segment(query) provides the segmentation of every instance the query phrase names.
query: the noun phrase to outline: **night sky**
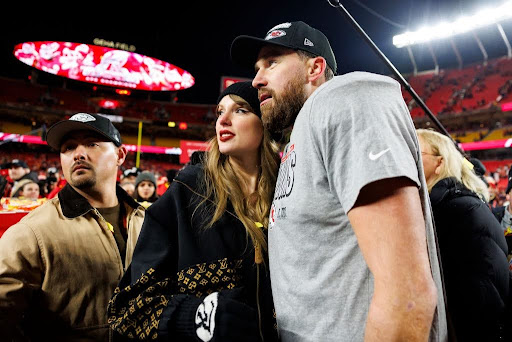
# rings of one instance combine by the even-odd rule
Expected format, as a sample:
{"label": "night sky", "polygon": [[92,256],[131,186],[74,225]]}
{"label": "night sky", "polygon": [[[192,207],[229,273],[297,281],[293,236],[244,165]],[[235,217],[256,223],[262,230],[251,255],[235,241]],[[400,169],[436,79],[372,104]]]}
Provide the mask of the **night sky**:
{"label": "night sky", "polygon": [[[135,45],[138,53],[160,59],[178,66],[190,72],[195,78],[196,84],[189,89],[178,92],[178,102],[212,104],[217,100],[222,76],[253,77],[253,71],[240,68],[230,61],[229,50],[232,41],[237,35],[245,34],[263,37],[270,28],[283,22],[301,20],[323,31],[329,39],[337,58],[339,73],[361,70],[385,74],[392,74],[337,9],[330,6],[327,0],[227,1],[170,1],[166,6],[155,2],[137,3],[128,10],[120,10],[128,4],[118,3],[105,6],[101,3],[73,3],[73,8],[65,13],[56,13],[48,10],[49,3],[42,3],[40,12],[37,7],[12,9],[3,13],[5,19],[1,22],[0,47],[0,76],[16,78],[27,78],[31,68],[14,59],[12,53],[14,45],[26,41],[48,40],[93,43],[94,38],[98,38]],[[395,0],[391,1],[373,0],[347,0],[342,2],[377,45],[402,73],[410,73],[412,68],[406,49],[397,49],[392,44],[392,37],[407,30],[415,30],[428,23],[437,23],[444,18],[474,13],[477,8],[501,4],[506,0]],[[506,55],[506,49],[496,27],[492,26],[477,32],[491,58]],[[471,33],[455,39],[466,64],[482,60],[482,56]],[[457,61],[448,40],[432,43],[442,68],[457,67]],[[434,68],[433,62],[425,46],[412,48],[420,71]],[[512,40],[512,20],[502,23],[508,37]]]}

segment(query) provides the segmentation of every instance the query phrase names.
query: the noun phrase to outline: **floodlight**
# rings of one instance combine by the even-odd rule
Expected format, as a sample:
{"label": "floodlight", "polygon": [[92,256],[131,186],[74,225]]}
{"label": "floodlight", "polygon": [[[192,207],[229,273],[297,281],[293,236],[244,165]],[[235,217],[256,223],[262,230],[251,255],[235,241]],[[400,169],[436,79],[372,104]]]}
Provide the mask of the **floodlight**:
{"label": "floodlight", "polygon": [[512,1],[508,1],[503,4],[495,8],[486,8],[482,9],[472,16],[462,17],[447,23],[443,23],[429,27],[423,28],[417,31],[404,33],[393,37],[393,44],[398,48],[423,43],[433,40],[447,38],[459,34],[468,32],[481,27],[497,23],[504,20],[512,18]]}

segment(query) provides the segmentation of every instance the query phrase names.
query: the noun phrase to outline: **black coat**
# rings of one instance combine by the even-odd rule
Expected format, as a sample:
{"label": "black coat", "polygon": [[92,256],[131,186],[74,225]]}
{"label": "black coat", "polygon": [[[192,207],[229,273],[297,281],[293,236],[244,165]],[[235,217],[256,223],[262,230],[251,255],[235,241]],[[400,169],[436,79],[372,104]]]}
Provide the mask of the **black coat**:
{"label": "black coat", "polygon": [[453,322],[458,341],[492,341],[497,339],[497,335],[502,334],[500,324],[504,323],[509,297],[511,277],[507,259],[507,246],[502,228],[487,205],[474,193],[452,178],[447,178],[440,181],[433,187],[430,196],[438,238],[447,299],[447,310]]}
{"label": "black coat", "polygon": [[229,291],[235,289],[237,293],[242,290],[241,300],[254,309],[261,308],[261,329],[266,342],[278,340],[276,329],[268,268],[263,264],[255,265],[254,248],[241,221],[234,214],[232,206],[228,203],[229,213],[225,213],[210,229],[203,228],[210,222],[213,207],[210,203],[198,205],[204,197],[199,183],[204,175],[201,165],[191,165],[182,170],[164,194],[148,208],[131,264],[121,281],[109,305],[109,322],[115,331],[129,337],[143,339],[150,339],[154,337],[164,340],[196,340],[193,315],[200,301],[212,292]]}

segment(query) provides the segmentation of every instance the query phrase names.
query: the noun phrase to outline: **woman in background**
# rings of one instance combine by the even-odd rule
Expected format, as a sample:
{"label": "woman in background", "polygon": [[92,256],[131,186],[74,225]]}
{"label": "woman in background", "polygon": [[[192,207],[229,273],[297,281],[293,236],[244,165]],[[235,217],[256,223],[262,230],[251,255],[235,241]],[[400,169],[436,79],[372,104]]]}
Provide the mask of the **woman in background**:
{"label": "woman in background", "polygon": [[153,173],[148,171],[143,171],[137,175],[135,182],[135,188],[132,197],[138,202],[142,204],[146,208],[158,199],[156,188],[157,189],[156,179]]}
{"label": "woman in background", "polygon": [[164,195],[148,209],[132,262],[109,305],[109,321],[114,331],[125,336],[146,339],[160,338],[169,340],[212,341],[278,341],[268,270],[266,266],[267,254],[266,230],[279,161],[277,149],[262,124],[257,91],[249,82],[239,82],[228,87],[219,97],[217,109],[216,136],[210,140],[210,148],[201,162],[189,165],[180,171]]}
{"label": "woman in background", "polygon": [[453,324],[458,341],[505,341],[505,328],[510,325],[510,315],[505,322],[510,299],[510,273],[507,260],[507,246],[501,225],[495,218],[487,204],[489,193],[485,184],[473,171],[472,164],[463,157],[449,138],[431,130],[418,129],[418,134],[425,175],[429,191],[438,238],[447,299],[447,312]]}

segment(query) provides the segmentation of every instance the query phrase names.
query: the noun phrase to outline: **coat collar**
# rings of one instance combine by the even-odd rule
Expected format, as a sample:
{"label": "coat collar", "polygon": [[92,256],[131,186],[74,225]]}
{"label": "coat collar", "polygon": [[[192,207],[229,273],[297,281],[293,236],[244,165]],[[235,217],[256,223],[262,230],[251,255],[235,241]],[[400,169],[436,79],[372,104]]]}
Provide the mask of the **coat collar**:
{"label": "coat collar", "polygon": [[[68,183],[64,187],[63,189],[59,191],[58,196],[63,213],[66,217],[70,219],[75,218],[81,216],[94,209],[86,199],[81,195]],[[116,185],[116,194],[119,200],[119,202],[123,202],[128,205],[134,209],[138,209],[139,205],[136,201],[127,194],[125,190],[118,185]]]}
{"label": "coat collar", "polygon": [[442,202],[443,200],[461,196],[471,196],[479,198],[476,194],[467,188],[454,177],[449,177],[441,180],[435,184],[431,191],[430,196],[431,204],[434,206]]}

